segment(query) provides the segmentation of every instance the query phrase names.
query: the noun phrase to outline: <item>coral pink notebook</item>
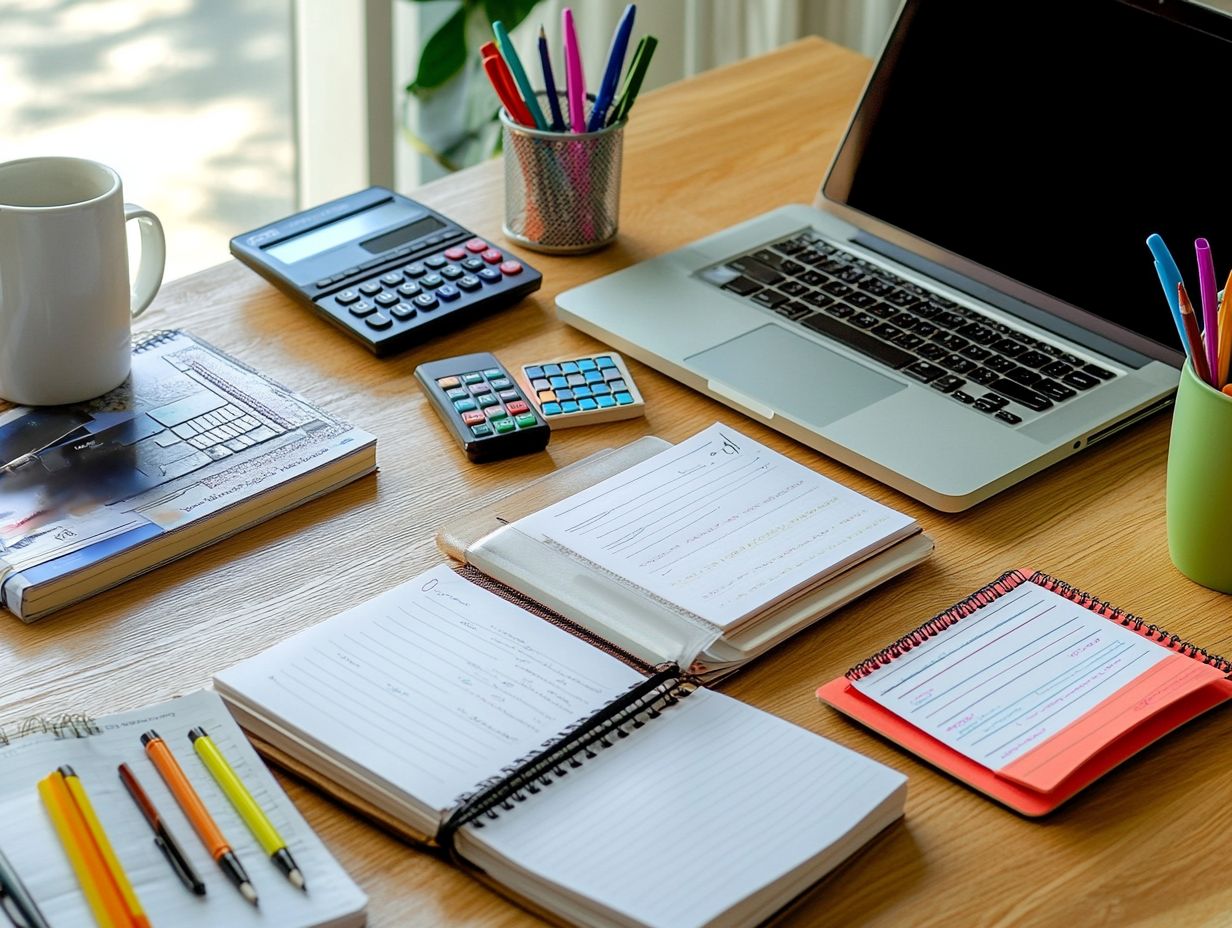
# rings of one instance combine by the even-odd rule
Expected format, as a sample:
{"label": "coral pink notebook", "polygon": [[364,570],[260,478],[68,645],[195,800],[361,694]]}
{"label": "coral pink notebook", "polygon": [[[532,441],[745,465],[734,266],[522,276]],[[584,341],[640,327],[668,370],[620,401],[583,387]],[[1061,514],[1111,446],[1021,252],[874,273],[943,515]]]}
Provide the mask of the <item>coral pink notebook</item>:
{"label": "coral pink notebook", "polygon": [[1231,662],[1040,572],[1012,570],[819,689],[818,698],[1018,812],[1033,816],[1047,813],[1118,764],[1178,726],[1232,697]]}

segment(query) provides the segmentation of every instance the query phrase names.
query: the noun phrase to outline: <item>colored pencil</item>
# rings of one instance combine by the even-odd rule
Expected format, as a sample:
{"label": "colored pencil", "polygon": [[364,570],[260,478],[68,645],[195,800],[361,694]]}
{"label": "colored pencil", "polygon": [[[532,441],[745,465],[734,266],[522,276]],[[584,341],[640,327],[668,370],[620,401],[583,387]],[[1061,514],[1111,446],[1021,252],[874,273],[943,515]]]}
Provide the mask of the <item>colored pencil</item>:
{"label": "colored pencil", "polygon": [[1177,284],[1178,303],[1180,309],[1186,335],[1186,350],[1197,376],[1205,383],[1213,385],[1209,369],[1207,365],[1202,341],[1193,307],[1186,292],[1183,282]]}

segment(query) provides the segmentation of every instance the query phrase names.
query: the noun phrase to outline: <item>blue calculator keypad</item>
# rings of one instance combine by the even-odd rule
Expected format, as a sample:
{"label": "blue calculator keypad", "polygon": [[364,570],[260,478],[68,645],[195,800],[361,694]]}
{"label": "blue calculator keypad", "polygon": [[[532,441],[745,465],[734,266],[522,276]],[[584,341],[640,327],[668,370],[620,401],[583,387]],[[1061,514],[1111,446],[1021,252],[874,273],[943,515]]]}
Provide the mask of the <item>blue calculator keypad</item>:
{"label": "blue calculator keypad", "polygon": [[525,365],[522,369],[529,395],[537,403],[544,418],[556,428],[627,418],[643,413],[643,402],[632,386],[628,370],[619,355],[609,354]]}

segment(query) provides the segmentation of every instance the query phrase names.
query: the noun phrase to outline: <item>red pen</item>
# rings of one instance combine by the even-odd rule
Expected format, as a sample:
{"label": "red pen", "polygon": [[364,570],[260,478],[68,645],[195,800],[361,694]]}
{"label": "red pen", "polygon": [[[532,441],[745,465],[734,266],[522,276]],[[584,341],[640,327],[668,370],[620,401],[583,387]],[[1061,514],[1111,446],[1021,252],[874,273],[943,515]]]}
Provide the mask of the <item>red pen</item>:
{"label": "red pen", "polygon": [[484,68],[499,98],[512,119],[519,124],[533,128],[535,124],[527,107],[515,88],[511,74],[495,43],[487,42],[481,48]]}

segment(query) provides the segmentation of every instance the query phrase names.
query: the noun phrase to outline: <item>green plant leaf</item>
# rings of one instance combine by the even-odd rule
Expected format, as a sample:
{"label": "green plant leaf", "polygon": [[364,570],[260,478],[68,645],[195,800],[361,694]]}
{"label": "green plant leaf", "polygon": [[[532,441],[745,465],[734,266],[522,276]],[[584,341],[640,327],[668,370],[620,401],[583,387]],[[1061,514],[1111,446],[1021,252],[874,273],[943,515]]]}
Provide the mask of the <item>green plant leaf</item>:
{"label": "green plant leaf", "polygon": [[526,18],[526,17],[541,0],[483,0],[483,7],[490,21],[501,20],[507,29],[511,30]]}
{"label": "green plant leaf", "polygon": [[464,3],[455,12],[426,42],[422,51],[415,79],[406,89],[420,98],[427,92],[444,84],[461,71],[468,55],[465,31],[467,11]]}

